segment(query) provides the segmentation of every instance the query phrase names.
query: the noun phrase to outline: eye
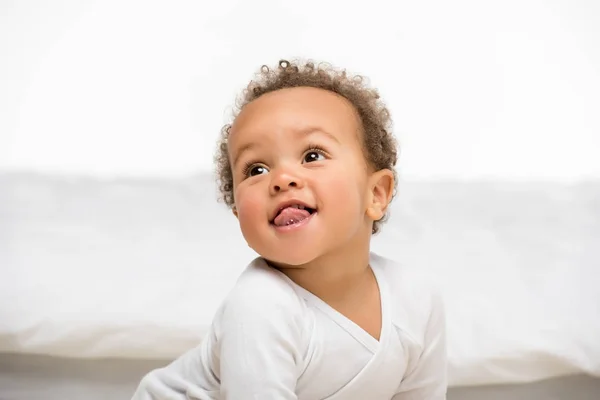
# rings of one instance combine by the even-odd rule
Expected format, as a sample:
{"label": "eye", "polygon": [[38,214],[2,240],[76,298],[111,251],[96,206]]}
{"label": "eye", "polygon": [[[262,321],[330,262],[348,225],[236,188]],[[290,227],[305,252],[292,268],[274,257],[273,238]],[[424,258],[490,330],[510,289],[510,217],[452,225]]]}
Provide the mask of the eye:
{"label": "eye", "polygon": [[311,150],[306,153],[304,157],[304,162],[308,163],[316,161],[321,161],[325,159],[325,157],[320,151],[316,150]]}
{"label": "eye", "polygon": [[263,174],[268,172],[267,168],[263,166],[259,165],[251,165],[253,166],[249,166],[246,170],[245,175],[249,177],[258,175]]}

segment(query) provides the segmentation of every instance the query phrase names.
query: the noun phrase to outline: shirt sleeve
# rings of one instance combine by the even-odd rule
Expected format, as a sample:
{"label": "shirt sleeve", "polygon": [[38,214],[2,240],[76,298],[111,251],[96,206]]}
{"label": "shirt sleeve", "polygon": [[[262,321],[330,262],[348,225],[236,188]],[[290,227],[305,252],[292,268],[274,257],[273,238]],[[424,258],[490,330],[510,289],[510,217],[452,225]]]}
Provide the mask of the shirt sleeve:
{"label": "shirt sleeve", "polygon": [[216,315],[209,333],[200,346],[189,351],[166,367],[151,372],[143,378],[131,400],[193,400],[208,400],[212,399],[229,400],[298,400],[295,392],[297,380],[303,368],[302,336],[303,318],[302,308],[297,297],[278,284],[264,280],[252,285],[243,285],[225,300]]}
{"label": "shirt sleeve", "polygon": [[210,387],[215,385],[206,384],[210,378],[214,379],[208,370],[206,370],[204,361],[208,349],[206,340],[201,345],[185,353],[166,367],[154,370],[144,376],[134,394],[131,400],[210,400],[218,397],[216,393]]}
{"label": "shirt sleeve", "polygon": [[432,297],[429,317],[426,325],[422,350],[416,361],[407,372],[400,386],[400,390],[391,400],[445,400],[448,382],[447,371],[446,326],[444,306],[440,294],[436,292]]}
{"label": "shirt sleeve", "polygon": [[301,371],[303,360],[301,348],[302,330],[302,316],[296,299],[266,290],[261,293],[254,292],[233,298],[231,302],[224,307],[220,319],[220,335],[217,355],[220,360],[220,395],[223,400],[249,399],[254,400],[296,400],[296,384]]}

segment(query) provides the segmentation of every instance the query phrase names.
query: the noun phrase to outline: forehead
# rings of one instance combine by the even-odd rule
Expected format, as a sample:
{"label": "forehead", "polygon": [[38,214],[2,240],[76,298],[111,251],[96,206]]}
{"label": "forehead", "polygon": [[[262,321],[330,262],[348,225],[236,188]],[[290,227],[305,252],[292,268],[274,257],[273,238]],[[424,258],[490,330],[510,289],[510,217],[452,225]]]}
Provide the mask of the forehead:
{"label": "forehead", "polygon": [[283,89],[268,93],[251,102],[244,107],[232,125],[229,140],[230,152],[239,146],[244,146],[248,142],[288,135],[312,127],[320,128],[333,135],[341,142],[350,139],[357,140],[360,129],[360,121],[354,106],[345,98],[332,92],[322,89],[307,87],[296,87]]}

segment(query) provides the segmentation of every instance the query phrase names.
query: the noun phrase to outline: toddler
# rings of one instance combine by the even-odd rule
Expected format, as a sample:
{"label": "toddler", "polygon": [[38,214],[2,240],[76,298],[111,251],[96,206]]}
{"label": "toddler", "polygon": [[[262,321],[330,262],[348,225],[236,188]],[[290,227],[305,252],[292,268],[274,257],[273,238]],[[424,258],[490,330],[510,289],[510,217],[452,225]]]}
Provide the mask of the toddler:
{"label": "toddler", "polygon": [[224,127],[217,152],[216,160],[221,196],[237,218],[245,241],[260,256],[249,264],[216,313],[210,330],[201,344],[167,366],[145,375],[132,399],[136,400],[248,400],[344,400],[437,400],[446,399],[447,376],[444,311],[440,296],[418,272],[370,252],[370,237],[379,231],[395,191],[397,151],[388,111],[375,92],[360,78],[322,64],[281,61],[276,68],[263,67],[242,95],[239,111],[231,124]]}

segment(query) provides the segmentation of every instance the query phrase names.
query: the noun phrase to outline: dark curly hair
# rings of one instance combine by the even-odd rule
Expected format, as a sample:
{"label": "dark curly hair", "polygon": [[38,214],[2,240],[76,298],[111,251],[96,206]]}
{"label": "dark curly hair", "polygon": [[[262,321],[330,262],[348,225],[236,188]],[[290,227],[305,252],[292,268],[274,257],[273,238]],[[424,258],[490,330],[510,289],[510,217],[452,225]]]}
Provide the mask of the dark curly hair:
{"label": "dark curly hair", "polygon": [[[311,61],[303,62],[293,62],[282,60],[274,70],[264,65],[237,100],[236,109],[234,113],[234,119],[246,105],[264,94],[285,88],[302,87],[309,87],[318,88],[330,91],[342,96],[352,103],[358,114],[362,123],[363,133],[363,144],[366,161],[376,170],[389,169],[397,176],[395,169],[398,156],[397,144],[391,132],[392,121],[388,110],[381,100],[377,90],[368,87],[365,78],[359,75],[349,76],[346,71],[337,69],[328,64],[322,63],[317,65]],[[234,192],[232,171],[228,153],[227,142],[232,124],[227,124],[222,128],[215,158],[217,181],[221,199],[230,207],[234,207]],[[377,233],[380,229],[380,225],[388,216],[387,211],[382,219],[374,222],[372,232]]]}

